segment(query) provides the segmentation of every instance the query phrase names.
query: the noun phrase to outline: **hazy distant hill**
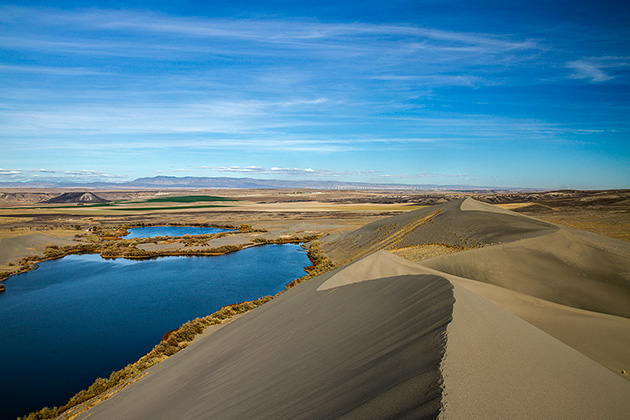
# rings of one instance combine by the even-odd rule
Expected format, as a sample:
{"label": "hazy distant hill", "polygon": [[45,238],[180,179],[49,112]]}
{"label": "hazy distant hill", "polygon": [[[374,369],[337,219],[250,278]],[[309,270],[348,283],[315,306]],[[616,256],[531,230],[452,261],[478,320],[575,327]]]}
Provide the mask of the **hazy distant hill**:
{"label": "hazy distant hill", "polygon": [[410,190],[462,190],[471,191],[475,190],[484,191],[496,190],[505,191],[511,188],[483,186],[423,184],[419,185],[370,183],[358,182],[303,180],[288,180],[220,177],[181,177],[158,176],[140,178],[130,181],[119,183],[103,183],[43,182],[24,182],[0,183],[0,187],[9,188],[68,188],[72,187],[105,189],[112,188],[134,189],[147,188],[220,188],[243,189],[271,189],[294,188],[330,189],[368,189],[381,190],[385,189]]}

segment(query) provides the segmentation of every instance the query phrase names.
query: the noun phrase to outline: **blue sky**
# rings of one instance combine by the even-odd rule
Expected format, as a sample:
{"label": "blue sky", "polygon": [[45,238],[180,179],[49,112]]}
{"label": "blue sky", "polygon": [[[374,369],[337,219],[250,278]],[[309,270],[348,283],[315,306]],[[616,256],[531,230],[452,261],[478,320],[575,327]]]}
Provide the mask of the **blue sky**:
{"label": "blue sky", "polygon": [[98,2],[80,1],[38,2],[0,3],[0,182],[37,180],[122,181],[147,176],[216,176],[357,181],[417,184],[456,184],[552,188],[630,188],[630,7],[623,2],[451,1],[283,2]]}

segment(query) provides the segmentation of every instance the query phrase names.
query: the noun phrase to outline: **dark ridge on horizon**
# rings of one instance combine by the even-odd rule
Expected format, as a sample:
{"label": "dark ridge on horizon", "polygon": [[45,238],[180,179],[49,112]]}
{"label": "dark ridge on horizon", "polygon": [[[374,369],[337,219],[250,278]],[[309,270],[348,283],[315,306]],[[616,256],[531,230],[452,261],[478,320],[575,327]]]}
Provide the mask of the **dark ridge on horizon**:
{"label": "dark ridge on horizon", "polygon": [[56,197],[47,200],[43,203],[55,204],[60,203],[105,203],[109,202],[109,201],[90,192],[68,192]]}

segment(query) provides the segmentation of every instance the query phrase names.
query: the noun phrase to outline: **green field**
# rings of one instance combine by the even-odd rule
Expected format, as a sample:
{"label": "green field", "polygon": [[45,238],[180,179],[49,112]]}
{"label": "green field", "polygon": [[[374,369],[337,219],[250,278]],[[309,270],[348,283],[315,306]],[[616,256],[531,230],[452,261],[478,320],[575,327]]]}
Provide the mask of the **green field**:
{"label": "green field", "polygon": [[[224,207],[213,205],[187,206],[165,207],[132,208],[118,207],[120,205],[152,203],[191,203],[214,202],[237,201],[240,200],[225,197],[202,195],[192,195],[190,196],[180,196],[155,198],[139,201],[117,201],[106,203],[72,204],[68,205],[48,206],[39,206],[20,207],[18,208],[26,210],[67,209],[81,209],[79,208],[109,207],[109,210],[128,211],[135,211],[133,210],[143,211],[173,209],[200,208],[207,207]],[[16,208],[0,208],[0,210],[13,210]]]}
{"label": "green field", "polygon": [[198,196],[185,196],[167,197],[148,199],[144,201],[148,203],[169,202],[183,203],[204,202],[229,201],[238,201],[238,200],[225,197],[200,195]]}
{"label": "green field", "polygon": [[198,205],[194,206],[175,206],[153,207],[124,207],[112,208],[106,209],[112,211],[146,211],[167,210],[179,210],[186,209],[207,208],[211,208],[228,207],[230,206],[218,205]]}

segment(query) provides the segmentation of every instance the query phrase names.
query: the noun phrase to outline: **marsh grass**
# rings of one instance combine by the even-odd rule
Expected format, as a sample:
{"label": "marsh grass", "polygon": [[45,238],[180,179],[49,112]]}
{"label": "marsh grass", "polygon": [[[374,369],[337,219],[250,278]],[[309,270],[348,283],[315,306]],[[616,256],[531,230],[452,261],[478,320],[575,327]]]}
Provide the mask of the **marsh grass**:
{"label": "marsh grass", "polygon": [[331,259],[328,256],[321,248],[321,242],[317,240],[310,245],[308,252],[308,256],[312,263],[312,265],[306,268],[307,274],[304,276],[295,280],[287,285],[287,290],[305,281],[318,276],[332,270],[335,266]]}

